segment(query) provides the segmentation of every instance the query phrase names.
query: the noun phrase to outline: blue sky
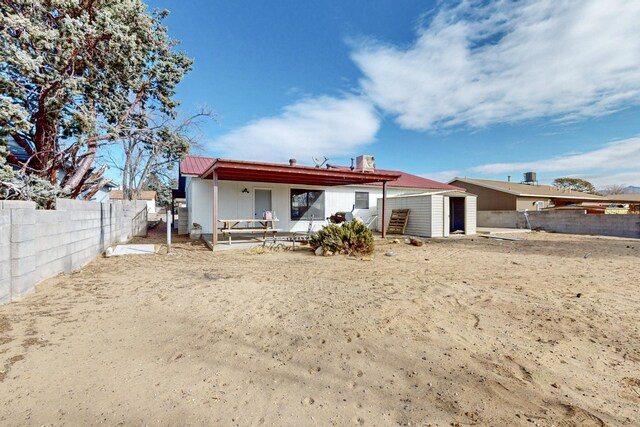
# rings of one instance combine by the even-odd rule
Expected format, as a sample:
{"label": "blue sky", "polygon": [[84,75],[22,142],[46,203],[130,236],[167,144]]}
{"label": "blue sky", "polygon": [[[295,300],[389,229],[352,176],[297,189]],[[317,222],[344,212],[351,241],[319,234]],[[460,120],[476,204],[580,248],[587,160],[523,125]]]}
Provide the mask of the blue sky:
{"label": "blue sky", "polygon": [[166,22],[171,36],[182,41],[180,48],[195,60],[194,69],[178,87],[182,114],[189,114],[205,103],[221,117],[203,128],[201,154],[240,159],[285,162],[291,157],[310,165],[312,155],[326,155],[334,164],[348,164],[358,154],[374,154],[378,168],[401,170],[444,181],[459,176],[505,179],[508,174],[519,180],[523,171],[536,170],[542,183],[563,175],[587,178],[600,187],[610,184],[640,185],[640,26],[640,2],[619,0],[560,1],[556,0],[477,2],[373,1],[185,1],[149,0],[150,7],[172,11]]}

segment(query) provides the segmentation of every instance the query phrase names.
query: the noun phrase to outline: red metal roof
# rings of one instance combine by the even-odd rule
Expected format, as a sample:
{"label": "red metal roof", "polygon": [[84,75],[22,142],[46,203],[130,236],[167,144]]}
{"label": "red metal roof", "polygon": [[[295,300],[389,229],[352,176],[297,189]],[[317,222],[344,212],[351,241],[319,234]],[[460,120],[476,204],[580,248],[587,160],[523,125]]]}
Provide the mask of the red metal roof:
{"label": "red metal roof", "polygon": [[[304,183],[314,184],[339,185],[357,184],[382,186],[382,181],[388,181],[388,186],[392,187],[460,191],[465,191],[462,188],[399,171],[377,169],[374,173],[364,173],[352,171],[349,167],[332,167],[328,169],[323,169],[307,166],[293,166],[280,164],[238,161],[195,156],[189,156],[180,163],[180,174],[185,175],[192,175],[210,179],[212,172],[207,170],[218,160],[219,164],[216,169],[219,179],[240,180],[263,182]],[[200,176],[208,172],[208,176]]]}
{"label": "red metal roof", "polygon": [[376,182],[387,182],[396,180],[399,176],[398,174],[374,172],[357,172],[349,170],[333,170],[306,166],[290,165],[221,159],[217,158],[206,171],[199,175],[202,179],[212,179],[214,170],[219,180],[244,181],[301,184],[330,186],[343,185],[366,184]]}
{"label": "red metal roof", "polygon": [[180,175],[194,175],[198,176],[204,172],[216,159],[214,158],[195,156],[188,156],[180,162]]}
{"label": "red metal roof", "polygon": [[[395,181],[387,183],[389,187],[391,187],[425,189],[429,189],[453,191],[466,191],[463,188],[443,183],[411,174],[400,171],[396,171],[376,169],[376,172],[385,173],[395,173],[401,176]],[[335,169],[349,170],[349,167],[341,166],[336,166]],[[379,183],[373,183],[369,185],[382,185]]]}

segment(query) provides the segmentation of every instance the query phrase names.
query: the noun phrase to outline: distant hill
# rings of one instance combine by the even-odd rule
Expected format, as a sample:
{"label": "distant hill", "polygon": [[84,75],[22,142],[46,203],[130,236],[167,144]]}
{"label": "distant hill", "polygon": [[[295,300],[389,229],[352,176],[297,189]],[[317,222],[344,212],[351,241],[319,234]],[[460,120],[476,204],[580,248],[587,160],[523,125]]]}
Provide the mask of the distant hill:
{"label": "distant hill", "polygon": [[632,194],[640,194],[640,186],[627,186],[626,189],[627,193]]}

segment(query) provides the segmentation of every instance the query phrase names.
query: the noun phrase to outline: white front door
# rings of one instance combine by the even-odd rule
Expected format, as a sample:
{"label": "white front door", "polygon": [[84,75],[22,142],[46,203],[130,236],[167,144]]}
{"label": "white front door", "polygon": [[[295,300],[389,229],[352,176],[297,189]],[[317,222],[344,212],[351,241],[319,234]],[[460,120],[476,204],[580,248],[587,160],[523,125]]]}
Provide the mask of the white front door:
{"label": "white front door", "polygon": [[263,218],[263,213],[266,211],[271,211],[272,207],[271,190],[259,189],[254,189],[254,218],[261,219]]}

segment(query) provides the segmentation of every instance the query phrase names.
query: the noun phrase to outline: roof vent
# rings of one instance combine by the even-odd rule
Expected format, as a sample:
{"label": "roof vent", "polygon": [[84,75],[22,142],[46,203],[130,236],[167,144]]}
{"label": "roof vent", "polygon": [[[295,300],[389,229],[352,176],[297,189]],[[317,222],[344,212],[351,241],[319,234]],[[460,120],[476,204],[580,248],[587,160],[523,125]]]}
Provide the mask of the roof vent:
{"label": "roof vent", "polygon": [[289,159],[289,165],[292,166],[296,166],[297,162],[297,160],[292,158],[293,159]]}

